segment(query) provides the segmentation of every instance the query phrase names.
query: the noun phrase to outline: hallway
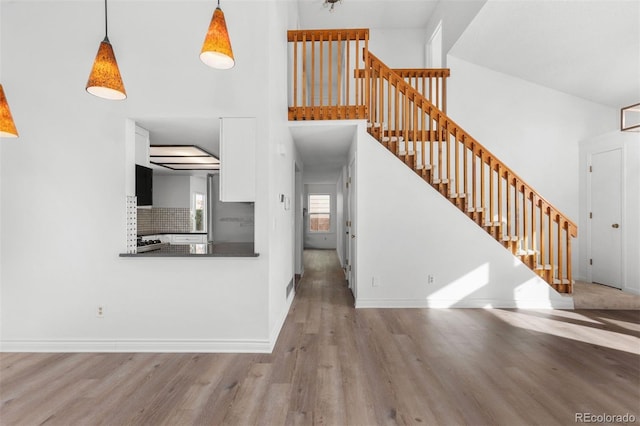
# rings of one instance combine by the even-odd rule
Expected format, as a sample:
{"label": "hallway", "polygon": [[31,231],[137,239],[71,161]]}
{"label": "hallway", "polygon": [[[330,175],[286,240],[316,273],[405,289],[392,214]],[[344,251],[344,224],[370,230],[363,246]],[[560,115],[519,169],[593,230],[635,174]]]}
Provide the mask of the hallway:
{"label": "hallway", "polygon": [[640,398],[640,329],[638,311],[527,311],[492,309],[355,309],[335,251],[309,250],[304,253],[305,273],[273,354],[88,354],[0,354],[0,421],[1,425],[67,424],[266,425],[294,424],[359,425],[396,424],[452,425],[574,424],[575,413],[631,414],[640,419],[637,409]]}

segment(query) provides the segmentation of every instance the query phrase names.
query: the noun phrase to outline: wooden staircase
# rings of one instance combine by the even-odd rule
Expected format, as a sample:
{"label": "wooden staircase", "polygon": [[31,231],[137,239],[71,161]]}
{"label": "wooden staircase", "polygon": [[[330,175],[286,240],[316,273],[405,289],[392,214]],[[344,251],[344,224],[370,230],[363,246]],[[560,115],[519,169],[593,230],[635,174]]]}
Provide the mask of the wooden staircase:
{"label": "wooden staircase", "polygon": [[289,111],[289,120],[348,119],[366,119],[368,132],[416,173],[498,241],[556,290],[563,293],[572,293],[571,239],[577,236],[577,226],[488,150],[446,115],[446,79],[449,75],[449,69],[391,69],[368,50],[368,29],[350,30],[300,30],[288,32],[288,41],[293,44],[292,102]]}

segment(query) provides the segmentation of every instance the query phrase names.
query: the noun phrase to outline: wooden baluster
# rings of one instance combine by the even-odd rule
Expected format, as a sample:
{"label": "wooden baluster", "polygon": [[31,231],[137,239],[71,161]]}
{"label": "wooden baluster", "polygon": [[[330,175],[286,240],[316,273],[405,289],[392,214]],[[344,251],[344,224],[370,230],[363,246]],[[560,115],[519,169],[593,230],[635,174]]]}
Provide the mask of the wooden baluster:
{"label": "wooden baluster", "polygon": [[293,105],[297,115],[298,97],[298,90],[297,86],[298,78],[298,43],[297,36],[298,38],[297,32],[294,36],[294,43],[293,50],[294,48],[293,67]]}
{"label": "wooden baluster", "polygon": [[441,183],[443,178],[442,167],[442,136],[441,115],[439,114],[437,115],[436,130],[437,135],[438,161],[438,178]]}
{"label": "wooden baluster", "polygon": [[302,61],[303,61],[302,68],[302,106],[305,107],[308,105],[307,100],[307,76],[306,45],[307,44],[306,37],[306,33],[303,33],[303,41],[302,39],[303,44]]}
{"label": "wooden baluster", "polygon": [[446,109],[447,111],[446,104],[446,79],[445,77],[441,77],[442,85],[442,110],[446,115]]}
{"label": "wooden baluster", "polygon": [[506,195],[505,193],[506,199],[506,235],[511,242],[512,231],[511,226],[512,225],[511,218],[511,177],[509,171],[506,171]]}
{"label": "wooden baluster", "polygon": [[[315,104],[315,67],[316,69],[315,60],[315,36],[313,32],[311,35],[311,79],[311,95],[310,104],[313,108]],[[320,101],[320,105],[322,105],[322,101]]]}
{"label": "wooden baluster", "polygon": [[440,90],[439,86],[438,81],[436,78],[435,91],[435,100],[434,104],[436,105],[438,109],[442,110],[441,106],[440,97]]}
{"label": "wooden baluster", "polygon": [[324,77],[323,73],[324,65],[324,55],[323,48],[325,40],[321,35],[320,41],[319,39],[320,59],[320,80],[319,93],[320,103],[321,105],[325,105],[323,94],[324,82]]}
{"label": "wooden baluster", "polygon": [[516,179],[514,179],[514,212],[515,210],[514,219],[514,235],[517,239],[517,244],[520,245],[520,239],[521,235],[520,226],[520,190],[519,192],[520,182]]}
{"label": "wooden baluster", "polygon": [[[463,148],[464,146],[463,153],[463,165],[464,191],[465,197],[469,197],[469,189],[468,184],[469,186],[468,171],[468,154],[467,150],[468,148],[466,142],[466,137],[467,136],[463,135]],[[469,199],[466,199],[465,202],[468,210],[469,206]]]}
{"label": "wooden baluster", "polygon": [[428,98],[432,104],[436,105],[437,108],[437,106],[433,101],[433,80],[430,76],[429,79],[429,93]]}
{"label": "wooden baluster", "polygon": [[[337,103],[336,101],[337,106],[342,105],[342,100],[341,98],[343,78],[342,57],[342,37],[340,33],[338,36],[338,76],[337,99]],[[342,118],[348,118],[343,116]]]}
{"label": "wooden baluster", "polygon": [[485,182],[485,174],[484,153],[482,149],[479,151],[480,169],[480,207],[482,210],[481,216],[486,217]]}
{"label": "wooden baluster", "polygon": [[389,141],[392,134],[391,132],[392,126],[392,92],[391,75],[388,75],[387,82],[387,96],[386,100],[387,104],[387,126]]}
{"label": "wooden baluster", "polygon": [[533,266],[535,267],[535,263],[537,263],[537,255],[536,250],[537,252],[537,239],[536,216],[536,206],[537,198],[535,193],[531,193],[531,240],[531,248],[534,253],[534,259],[536,259]]}
{"label": "wooden baluster", "polygon": [[523,185],[523,199],[522,208],[523,214],[523,243],[521,248],[527,253],[529,249],[529,238],[528,215],[528,211],[527,207],[528,205],[527,201],[528,191]]}
{"label": "wooden baluster", "polygon": [[428,99],[425,93],[425,78],[423,74],[421,81],[421,88],[420,93],[423,94],[424,97]]}
{"label": "wooden baluster", "polygon": [[549,265],[551,265],[551,270],[550,275],[548,279],[550,283],[552,282],[554,273],[554,266],[555,261],[554,257],[553,226],[554,221],[553,221],[551,208],[549,205],[546,210],[548,218],[548,229],[547,233],[548,239],[548,251]]}
{"label": "wooden baluster", "polygon": [[455,182],[452,190],[459,198],[460,192],[460,185],[459,154],[459,148],[460,142],[457,135],[459,130],[455,127],[453,134],[455,147],[454,151],[455,161],[454,159],[455,165],[455,169],[454,174]]}
{"label": "wooden baluster", "polygon": [[423,171],[423,177],[426,176],[426,151],[427,149],[425,137],[426,135],[425,123],[427,118],[427,114],[424,108],[421,111],[421,138],[420,136],[421,142],[422,161]]}
{"label": "wooden baluster", "polygon": [[546,256],[545,233],[544,227],[545,210],[545,206],[541,199],[538,201],[540,212],[540,222],[539,226],[540,236],[540,264],[543,268],[547,263]]}
{"label": "wooden baluster", "polygon": [[555,215],[558,219],[557,232],[557,250],[558,264],[557,277],[560,284],[563,284],[563,258],[562,253],[563,255],[562,246],[562,229],[560,217],[559,215]]}
{"label": "wooden baluster", "polygon": [[565,240],[566,247],[567,269],[567,275],[568,285],[567,290],[570,294],[572,291],[573,282],[572,277],[572,264],[571,241],[571,236],[570,227],[568,223],[569,222],[565,222],[565,227],[566,231],[565,235],[566,241]]}
{"label": "wooden baluster", "polygon": [[332,58],[332,36],[329,32],[328,39],[328,45],[329,49],[328,54],[328,100],[327,105],[333,105],[332,92],[333,81],[332,78],[332,65],[333,67]]}
{"label": "wooden baluster", "polygon": [[498,221],[499,225],[499,236],[501,240],[504,235],[503,216],[503,180],[502,167],[499,162],[497,165],[497,187],[498,191],[497,196]]}
{"label": "wooden baluster", "polygon": [[[489,203],[488,222],[485,217],[485,222],[487,222],[491,225],[493,225],[494,219],[494,179],[493,158],[488,156],[489,176]],[[494,229],[493,227],[489,229]]]}
{"label": "wooden baluster", "polygon": [[379,120],[381,128],[380,129],[381,135],[381,139],[384,135],[384,121],[385,123],[383,111],[384,113],[384,99],[383,95],[384,91],[384,83],[383,79],[382,70],[380,70],[379,83]]}
{"label": "wooden baluster", "polygon": [[412,139],[413,140],[414,160],[415,160],[414,167],[417,165],[417,154],[418,156],[417,148],[417,144],[418,136],[417,138],[418,116],[418,110],[417,101],[414,97],[413,107],[412,134],[413,132]]}
{"label": "wooden baluster", "polygon": [[472,162],[471,167],[472,165],[471,178],[471,195],[472,199],[471,206],[475,211],[477,208],[477,202],[476,198],[477,194],[477,181],[476,158],[476,152],[475,141],[471,146]]}
{"label": "wooden baluster", "polygon": [[[368,79],[367,75],[368,71],[370,62],[369,60],[368,39],[369,41],[368,31],[365,35],[365,45],[363,55],[364,53],[365,64],[366,62],[367,66],[365,66],[365,75],[368,81]],[[365,100],[365,105],[369,105],[370,103],[370,99],[369,84],[368,84],[364,87],[366,87]]]}
{"label": "wooden baluster", "polygon": [[[346,92],[346,100],[345,105],[348,106],[350,105],[349,101],[351,96],[349,82],[351,79],[351,40],[347,40],[346,45],[347,43],[347,64],[345,76]],[[345,109],[347,112],[348,110],[346,107]],[[347,117],[350,118],[355,118],[353,117]]]}
{"label": "wooden baluster", "polygon": [[[356,75],[360,76],[359,72],[360,70],[359,46],[359,38],[356,38],[355,43],[355,50],[356,48],[355,57],[355,69]],[[364,79],[360,78],[356,84],[355,91],[356,103],[363,105],[364,103],[361,97],[361,93],[360,88],[363,84]],[[365,61],[365,68],[367,65]],[[365,79],[366,77],[366,71],[365,73]]]}
{"label": "wooden baluster", "polygon": [[396,80],[394,85],[395,91],[395,120],[394,135],[396,138],[400,136],[399,125],[400,127],[400,91],[397,82]]}
{"label": "wooden baluster", "polygon": [[[408,153],[408,143],[409,121],[409,99],[408,94],[405,90],[404,96],[403,119],[403,133],[404,145],[405,149],[404,150],[406,156]],[[398,141],[398,147],[400,144]]]}

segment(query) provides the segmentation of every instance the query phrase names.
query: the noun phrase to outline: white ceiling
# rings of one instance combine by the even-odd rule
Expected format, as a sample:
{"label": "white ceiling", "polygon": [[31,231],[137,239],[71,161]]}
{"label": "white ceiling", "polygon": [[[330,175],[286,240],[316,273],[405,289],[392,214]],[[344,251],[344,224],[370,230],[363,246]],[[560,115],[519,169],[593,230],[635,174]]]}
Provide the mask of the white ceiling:
{"label": "white ceiling", "polygon": [[509,1],[489,0],[451,50],[450,54],[481,66],[521,78],[541,85],[616,108],[640,102],[640,1],[598,0],[579,1]]}
{"label": "white ceiling", "polygon": [[330,12],[328,7],[324,7],[324,0],[297,0],[300,20],[300,28],[308,29],[371,28],[399,29],[406,28],[424,28],[439,0],[344,0],[335,4],[334,12]]}
{"label": "white ceiling", "polygon": [[355,124],[346,122],[342,124],[333,124],[305,122],[289,127],[299,155],[304,164],[305,173],[322,171],[327,175],[335,176],[333,182],[337,181],[338,174],[347,161],[349,149],[353,140],[357,128]]}

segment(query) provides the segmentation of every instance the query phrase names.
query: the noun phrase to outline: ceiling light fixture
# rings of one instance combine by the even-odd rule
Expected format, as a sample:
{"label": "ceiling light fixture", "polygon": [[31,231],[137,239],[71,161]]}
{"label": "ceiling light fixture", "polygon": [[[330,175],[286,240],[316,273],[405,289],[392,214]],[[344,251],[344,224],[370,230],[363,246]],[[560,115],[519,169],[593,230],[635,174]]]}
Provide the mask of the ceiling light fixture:
{"label": "ceiling light fixture", "polygon": [[219,170],[220,166],[220,162],[218,158],[201,148],[195,145],[150,145],[150,163],[157,165],[173,170]]}
{"label": "ceiling light fixture", "polygon": [[230,40],[223,11],[220,7],[220,1],[218,0],[218,5],[213,14],[202,48],[200,55],[201,61],[212,68],[221,69],[229,69],[233,67],[235,63]]}
{"label": "ceiling light fixture", "polygon": [[107,0],[105,0],[105,38],[100,44],[86,87],[87,92],[93,95],[110,100],[123,100],[127,97],[115,56],[114,52],[108,37],[107,6]]}
{"label": "ceiling light fixture", "polygon": [[14,122],[11,113],[2,85],[0,83],[0,137],[18,138],[18,133]]}
{"label": "ceiling light fixture", "polygon": [[329,12],[334,12],[334,7],[337,2],[342,2],[342,0],[324,0],[323,6],[326,7],[330,6]]}

